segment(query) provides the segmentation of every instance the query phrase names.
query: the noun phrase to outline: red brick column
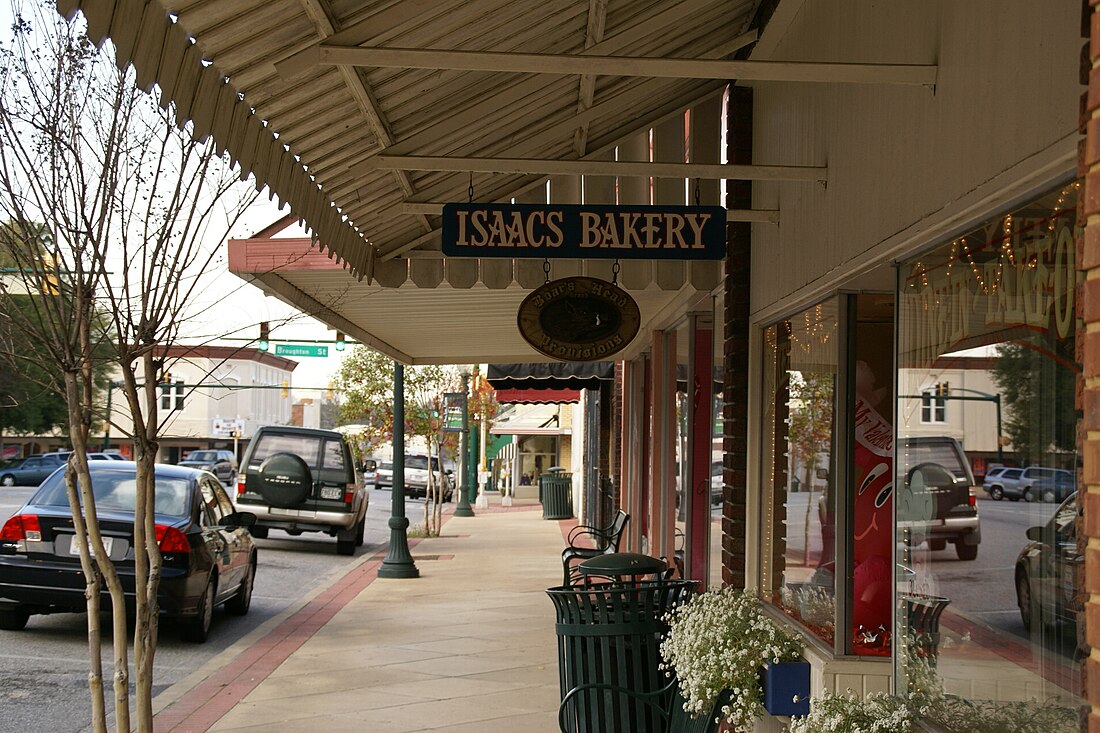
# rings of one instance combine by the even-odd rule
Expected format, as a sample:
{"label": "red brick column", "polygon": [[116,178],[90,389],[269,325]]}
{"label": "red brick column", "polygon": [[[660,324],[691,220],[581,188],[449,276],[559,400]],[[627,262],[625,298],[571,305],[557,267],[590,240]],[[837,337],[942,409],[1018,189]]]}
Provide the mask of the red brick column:
{"label": "red brick column", "polygon": [[[1078,381],[1078,409],[1082,410],[1078,433],[1079,454],[1083,457],[1082,474],[1079,479],[1079,499],[1083,498],[1084,515],[1078,527],[1078,541],[1085,556],[1083,583],[1078,584],[1085,594],[1083,628],[1085,649],[1100,648],[1100,601],[1091,600],[1100,594],[1100,549],[1089,544],[1100,544],[1100,287],[1100,268],[1100,193],[1100,6],[1100,0],[1084,0],[1082,33],[1089,41],[1083,50],[1080,81],[1089,88],[1082,96],[1081,130],[1084,136],[1079,148],[1078,174],[1084,181],[1084,193],[1078,197],[1078,217],[1083,226],[1077,245],[1078,263],[1083,279],[1078,286],[1077,309],[1085,324],[1076,331],[1076,352],[1082,367],[1082,375]],[[1100,658],[1091,652],[1082,664],[1082,692],[1090,706],[1087,725],[1088,733],[1100,733]],[[1082,636],[1082,624],[1078,625],[1078,636]]]}
{"label": "red brick column", "polygon": [[[747,454],[749,374],[751,235],[751,224],[744,222],[727,223],[727,251],[724,289],[725,327],[723,346],[724,489],[722,532],[722,584],[744,587],[747,552],[746,541]],[[752,164],[752,89],[731,87],[727,120],[727,160],[732,164]],[[730,209],[752,209],[752,185],[750,181],[727,181],[726,207]]]}

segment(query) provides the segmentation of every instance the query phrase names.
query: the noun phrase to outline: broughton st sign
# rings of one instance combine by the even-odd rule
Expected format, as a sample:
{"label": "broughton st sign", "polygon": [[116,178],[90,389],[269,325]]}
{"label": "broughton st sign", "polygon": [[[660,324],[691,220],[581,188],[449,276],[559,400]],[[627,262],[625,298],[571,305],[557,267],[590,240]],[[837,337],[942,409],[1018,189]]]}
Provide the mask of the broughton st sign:
{"label": "broughton st sign", "polygon": [[523,258],[719,260],[725,256],[725,209],[713,206],[546,205],[534,204],[450,203],[443,207],[442,250],[445,256],[482,258],[491,257]]}

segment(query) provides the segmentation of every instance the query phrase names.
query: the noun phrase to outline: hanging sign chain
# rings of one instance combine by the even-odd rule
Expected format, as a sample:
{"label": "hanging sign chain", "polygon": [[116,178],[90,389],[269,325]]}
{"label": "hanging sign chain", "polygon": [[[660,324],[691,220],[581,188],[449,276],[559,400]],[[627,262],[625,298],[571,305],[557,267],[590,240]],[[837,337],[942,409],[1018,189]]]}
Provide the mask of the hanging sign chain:
{"label": "hanging sign chain", "polygon": [[471,172],[469,176],[468,195],[468,202],[471,203],[473,202],[474,193],[473,178],[473,173]]}
{"label": "hanging sign chain", "polygon": [[543,266],[543,270],[545,277],[544,284],[549,284],[550,280],[551,265],[548,259],[544,259]]}
{"label": "hanging sign chain", "polygon": [[700,184],[699,179],[696,179],[694,191],[694,195],[695,205],[698,206],[700,205]]}
{"label": "hanging sign chain", "polygon": [[617,279],[621,268],[619,260],[615,259],[612,266],[612,284],[617,286]]}

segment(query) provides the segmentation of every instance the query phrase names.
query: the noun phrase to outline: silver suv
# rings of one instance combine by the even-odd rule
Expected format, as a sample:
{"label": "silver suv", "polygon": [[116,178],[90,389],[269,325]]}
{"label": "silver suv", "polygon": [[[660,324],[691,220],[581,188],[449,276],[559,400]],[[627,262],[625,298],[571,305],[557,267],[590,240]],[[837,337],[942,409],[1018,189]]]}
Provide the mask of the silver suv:
{"label": "silver suv", "polygon": [[1028,502],[1041,501],[1050,503],[1063,500],[1076,490],[1076,481],[1073,471],[1037,466],[1029,466],[1025,468],[1002,467],[994,468],[987,473],[982,485],[984,490],[995,500],[1006,498],[1012,501],[1023,499]]}
{"label": "silver suv", "polygon": [[281,529],[294,537],[308,531],[320,531],[336,537],[338,554],[350,555],[364,542],[365,518],[369,499],[367,491],[353,461],[350,449],[343,434],[333,431],[278,425],[260,427],[253,437],[244,456],[234,503],[242,510],[255,513],[257,520],[251,535],[263,539],[270,529]]}

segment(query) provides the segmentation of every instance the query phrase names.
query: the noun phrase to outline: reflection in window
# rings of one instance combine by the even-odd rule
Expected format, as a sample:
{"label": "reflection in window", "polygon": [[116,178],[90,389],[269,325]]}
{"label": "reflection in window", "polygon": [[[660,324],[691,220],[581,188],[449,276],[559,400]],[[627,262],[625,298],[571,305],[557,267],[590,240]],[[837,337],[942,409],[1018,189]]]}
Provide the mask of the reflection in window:
{"label": "reflection in window", "polygon": [[921,423],[943,423],[947,421],[947,400],[948,384],[937,384],[934,390],[924,390],[921,395]]}
{"label": "reflection in window", "polygon": [[[944,692],[984,705],[1077,706],[1081,687],[1080,667],[1076,659],[1081,557],[1077,542],[1073,476],[1077,468],[1074,391],[1079,369],[1075,361],[1075,271],[1076,184],[1070,184],[1019,210],[990,221],[899,268],[897,516],[898,575],[897,635],[905,636],[910,654],[898,655],[899,691],[928,685],[925,675],[930,669]],[[953,418],[950,423],[936,419],[940,401]]]}
{"label": "reflection in window", "polygon": [[763,587],[770,600],[829,644],[834,640],[835,517],[836,499],[833,488],[834,448],[834,400],[837,350],[835,301],[812,308],[765,330],[765,394],[763,463],[765,488],[762,569]]}

